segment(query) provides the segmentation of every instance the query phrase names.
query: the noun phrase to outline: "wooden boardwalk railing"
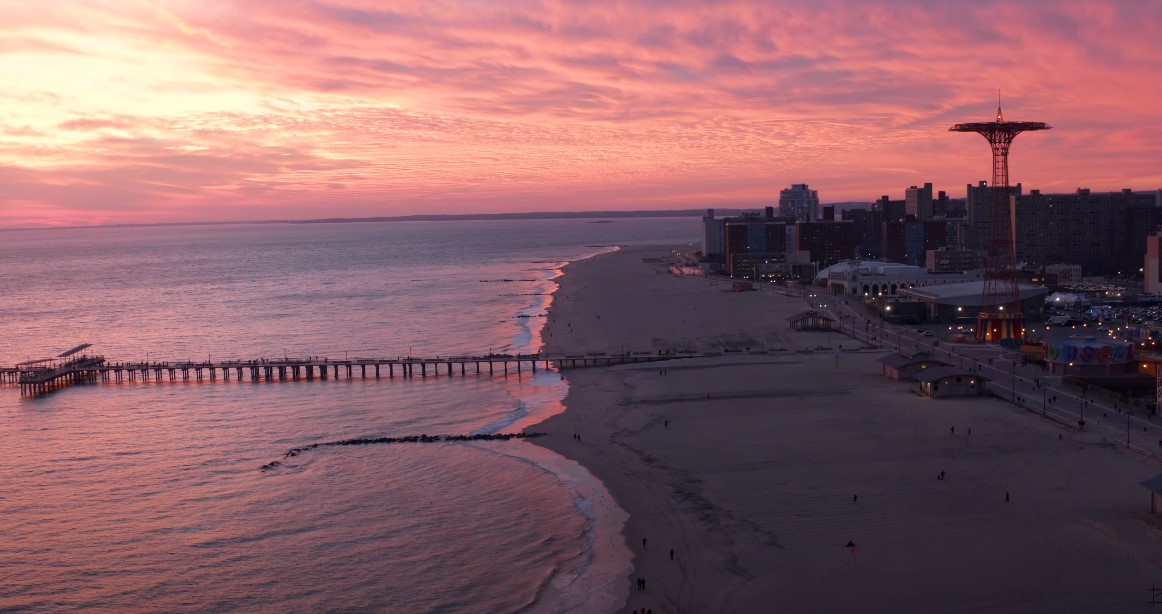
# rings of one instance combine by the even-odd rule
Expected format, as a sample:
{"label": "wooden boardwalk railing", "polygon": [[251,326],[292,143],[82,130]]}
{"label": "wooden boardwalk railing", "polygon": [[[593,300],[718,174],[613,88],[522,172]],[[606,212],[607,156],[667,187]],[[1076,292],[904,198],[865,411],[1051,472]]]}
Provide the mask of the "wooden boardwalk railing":
{"label": "wooden boardwalk railing", "polygon": [[538,367],[564,369],[607,366],[717,355],[691,352],[662,354],[643,352],[629,352],[618,354],[591,353],[582,355],[506,354],[426,358],[417,357],[333,359],[325,358],[298,359],[294,358],[190,362],[107,362],[102,356],[85,356],[59,363],[0,368],[0,383],[19,384],[22,396],[39,396],[73,384],[104,382],[225,381],[297,381],[302,380],[407,378],[445,375],[502,374],[536,372]]}

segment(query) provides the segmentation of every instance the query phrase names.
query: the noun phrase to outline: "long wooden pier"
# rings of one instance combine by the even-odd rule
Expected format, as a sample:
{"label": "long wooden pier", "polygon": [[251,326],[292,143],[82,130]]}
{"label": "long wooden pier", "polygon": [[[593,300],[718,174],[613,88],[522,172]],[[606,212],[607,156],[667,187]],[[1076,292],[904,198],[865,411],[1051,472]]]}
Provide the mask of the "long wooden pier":
{"label": "long wooden pier", "polygon": [[247,381],[251,382],[374,379],[450,376],[522,374],[526,370],[535,373],[538,367],[564,369],[648,362],[703,356],[694,352],[662,354],[646,352],[629,352],[618,354],[593,353],[581,355],[550,356],[539,354],[495,354],[486,356],[379,358],[360,358],[337,360],[326,358],[297,359],[293,358],[213,361],[108,362],[101,356],[78,356],[62,362],[36,361],[0,369],[0,384],[19,384],[22,396],[40,396],[73,384],[111,382],[210,382]]}

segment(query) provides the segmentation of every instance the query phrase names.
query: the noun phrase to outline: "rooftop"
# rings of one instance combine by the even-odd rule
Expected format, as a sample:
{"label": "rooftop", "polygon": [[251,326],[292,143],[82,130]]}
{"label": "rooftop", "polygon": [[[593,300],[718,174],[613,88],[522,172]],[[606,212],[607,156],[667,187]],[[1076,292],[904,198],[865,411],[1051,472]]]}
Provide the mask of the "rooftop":
{"label": "rooftop", "polygon": [[1158,475],[1145,481],[1140,482],[1140,484],[1149,490],[1154,493],[1162,494],[1162,474]]}
{"label": "rooftop", "polygon": [[892,368],[899,368],[910,365],[924,363],[926,362],[938,365],[948,365],[945,362],[933,359],[926,353],[919,353],[911,355],[897,353],[893,353],[879,358],[878,362]]}
{"label": "rooftop", "polygon": [[[910,297],[922,300],[928,300],[938,303],[968,306],[980,306],[983,289],[985,281],[965,282],[900,289],[898,294],[902,297]],[[1023,284],[1017,284],[1021,300],[1027,299],[1048,293],[1048,289],[1042,286]]]}
{"label": "rooftop", "polygon": [[954,376],[969,377],[982,380],[988,379],[977,373],[973,373],[956,367],[948,366],[942,366],[924,370],[914,375],[914,379],[921,382],[931,382],[948,377]]}

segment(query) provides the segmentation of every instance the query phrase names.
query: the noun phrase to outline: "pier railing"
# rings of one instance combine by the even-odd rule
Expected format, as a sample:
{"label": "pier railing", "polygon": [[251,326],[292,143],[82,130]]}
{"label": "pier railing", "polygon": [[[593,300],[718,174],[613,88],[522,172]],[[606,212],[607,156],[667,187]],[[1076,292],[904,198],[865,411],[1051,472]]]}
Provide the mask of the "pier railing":
{"label": "pier railing", "polygon": [[561,355],[529,354],[492,354],[483,356],[359,358],[337,360],[328,358],[296,358],[206,361],[146,361],[108,362],[102,356],[85,356],[47,366],[32,364],[0,369],[0,383],[19,384],[23,396],[39,396],[73,384],[105,382],[250,381],[303,381],[335,379],[368,379],[480,375],[521,374],[526,371],[535,372],[539,369],[566,369],[649,362],[704,356],[696,351],[672,353],[626,352],[617,354],[597,353]]}

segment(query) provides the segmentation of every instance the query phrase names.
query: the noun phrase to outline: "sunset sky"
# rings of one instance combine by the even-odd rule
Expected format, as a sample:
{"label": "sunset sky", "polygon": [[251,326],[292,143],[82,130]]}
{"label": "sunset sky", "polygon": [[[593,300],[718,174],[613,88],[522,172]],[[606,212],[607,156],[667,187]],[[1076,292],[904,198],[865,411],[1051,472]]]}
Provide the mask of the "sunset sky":
{"label": "sunset sky", "polygon": [[962,198],[965,184],[991,178],[989,148],[981,136],[947,132],[953,123],[993,119],[999,87],[1007,119],[1048,122],[1054,130],[1020,136],[1013,147],[1011,179],[1043,191],[1159,189],[1162,179],[1162,1],[1093,1],[772,0],[765,2],[654,0],[631,2],[425,0],[0,0],[0,182],[0,227],[145,222],[320,218],[445,213],[764,206],[792,183],[809,183],[825,201],[869,201],[925,181]]}

